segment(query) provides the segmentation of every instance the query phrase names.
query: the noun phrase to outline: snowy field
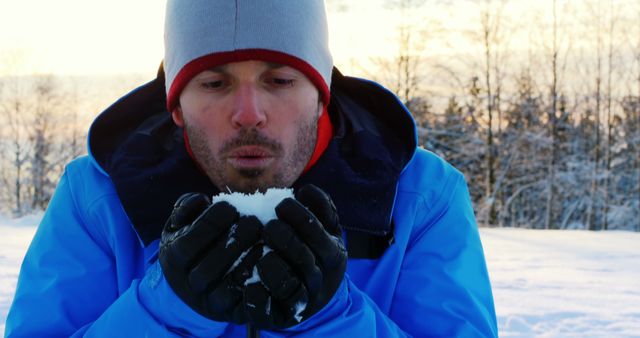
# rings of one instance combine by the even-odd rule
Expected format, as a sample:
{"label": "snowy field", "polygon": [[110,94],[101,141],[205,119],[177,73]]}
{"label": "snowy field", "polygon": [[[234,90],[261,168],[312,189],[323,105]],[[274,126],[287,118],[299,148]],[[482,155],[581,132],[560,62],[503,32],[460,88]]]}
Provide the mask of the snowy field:
{"label": "snowy field", "polygon": [[41,216],[30,216],[16,220],[8,220],[7,218],[0,216],[0,318],[0,332],[4,333],[6,316],[12,299],[15,288],[21,262],[28,246],[35,232],[35,224],[38,224]]}
{"label": "snowy field", "polygon": [[640,337],[640,233],[620,232],[548,231],[513,229],[482,229],[481,233],[493,286],[500,333],[502,337]]}
{"label": "snowy field", "polygon": [[[640,233],[616,232],[598,233],[578,231],[541,231],[514,229],[482,229],[481,232],[493,285],[500,337],[618,337],[622,338],[640,337]],[[38,222],[38,215],[19,220],[9,220],[0,217],[0,317],[0,332],[4,332],[4,324],[15,286],[20,263]]]}

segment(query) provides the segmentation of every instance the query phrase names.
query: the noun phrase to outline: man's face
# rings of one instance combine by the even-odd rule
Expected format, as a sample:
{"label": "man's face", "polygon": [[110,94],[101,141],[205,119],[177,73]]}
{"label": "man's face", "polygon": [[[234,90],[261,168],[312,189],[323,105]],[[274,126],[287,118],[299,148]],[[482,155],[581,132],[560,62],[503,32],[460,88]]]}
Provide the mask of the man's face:
{"label": "man's face", "polygon": [[299,177],[312,154],[316,144],[318,119],[322,109],[318,91],[304,74],[291,67],[258,61],[247,61],[227,64],[198,74],[188,83],[180,96],[180,105],[171,113],[177,125],[185,128],[195,158],[210,179],[219,189],[252,193],[258,190],[263,191],[271,187],[288,187]]}

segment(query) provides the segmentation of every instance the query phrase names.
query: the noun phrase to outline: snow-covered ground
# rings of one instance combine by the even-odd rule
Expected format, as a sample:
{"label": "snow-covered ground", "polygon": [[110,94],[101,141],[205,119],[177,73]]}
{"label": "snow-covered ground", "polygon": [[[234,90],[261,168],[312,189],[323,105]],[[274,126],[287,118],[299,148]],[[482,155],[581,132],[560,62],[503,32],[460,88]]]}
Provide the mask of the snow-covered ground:
{"label": "snow-covered ground", "polygon": [[0,216],[0,331],[4,336],[6,316],[11,302],[16,285],[17,278],[22,260],[35,231],[36,227],[42,215],[33,215],[21,219],[13,220]]}
{"label": "snow-covered ground", "polygon": [[551,231],[512,229],[482,229],[481,234],[493,287],[500,337],[640,337],[640,233],[619,232]]}
{"label": "snow-covered ground", "polygon": [[[640,233],[617,232],[543,231],[515,229],[480,229],[493,285],[500,337],[622,337],[640,337]],[[20,263],[32,237],[39,217],[32,216],[21,220],[10,220],[0,217],[0,313],[0,332],[4,332],[4,324],[15,286]]]}

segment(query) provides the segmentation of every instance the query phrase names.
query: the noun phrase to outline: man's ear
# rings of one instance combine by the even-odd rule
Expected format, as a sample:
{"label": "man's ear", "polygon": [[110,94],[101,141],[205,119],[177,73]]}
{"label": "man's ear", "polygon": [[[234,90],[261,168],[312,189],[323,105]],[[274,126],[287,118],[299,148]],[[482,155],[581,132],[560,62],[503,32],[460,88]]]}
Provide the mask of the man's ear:
{"label": "man's ear", "polygon": [[172,114],[172,118],[175,124],[180,127],[184,127],[184,122],[183,113],[181,108],[178,104],[173,110],[171,114]]}

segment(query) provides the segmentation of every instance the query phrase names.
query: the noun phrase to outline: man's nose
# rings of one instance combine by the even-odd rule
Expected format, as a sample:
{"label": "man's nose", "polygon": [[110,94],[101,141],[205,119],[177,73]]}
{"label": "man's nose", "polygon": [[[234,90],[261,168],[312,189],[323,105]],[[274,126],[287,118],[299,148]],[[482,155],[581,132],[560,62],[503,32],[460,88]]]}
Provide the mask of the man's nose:
{"label": "man's nose", "polygon": [[254,85],[248,84],[244,84],[239,86],[239,87],[234,98],[234,111],[232,117],[232,123],[235,128],[252,127],[262,127],[266,124],[267,118],[260,100],[260,94]]}

